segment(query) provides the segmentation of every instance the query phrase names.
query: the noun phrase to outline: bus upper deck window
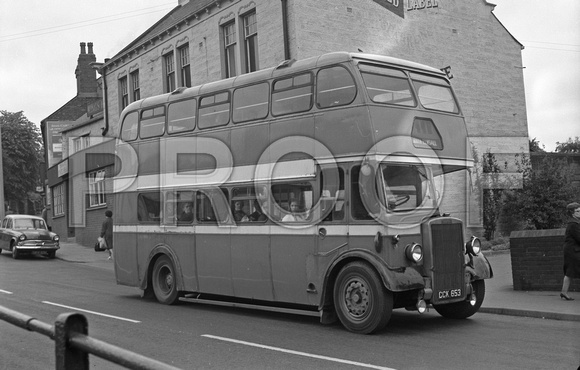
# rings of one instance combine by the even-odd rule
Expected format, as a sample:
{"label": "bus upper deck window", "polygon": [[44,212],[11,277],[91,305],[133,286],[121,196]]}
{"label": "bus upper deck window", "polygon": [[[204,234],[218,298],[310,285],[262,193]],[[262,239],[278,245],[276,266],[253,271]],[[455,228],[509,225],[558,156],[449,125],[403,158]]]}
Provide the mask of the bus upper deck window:
{"label": "bus upper deck window", "polygon": [[233,121],[236,123],[265,118],[268,113],[269,86],[267,82],[236,89],[233,95]]}
{"label": "bus upper deck window", "polygon": [[313,84],[313,80],[310,73],[303,74],[275,81],[272,96],[272,115],[281,115],[301,112],[310,110],[312,106]]}
{"label": "bus upper deck window", "polygon": [[121,139],[124,141],[129,141],[137,139],[138,116],[138,112],[131,112],[125,116],[122,126],[121,133]]}
{"label": "bus upper deck window", "polygon": [[200,129],[222,126],[229,123],[230,107],[230,103],[229,92],[223,92],[207,96],[200,99],[199,114],[199,120],[198,124]]}
{"label": "bus upper deck window", "polygon": [[159,136],[163,135],[165,131],[165,106],[159,106],[151,109],[143,110],[141,114],[140,129],[140,138],[147,138]]}
{"label": "bus upper deck window", "polygon": [[168,108],[168,131],[170,134],[175,133],[189,131],[193,130],[195,126],[196,114],[195,116],[196,102],[195,98],[187,100],[171,103]]}
{"label": "bus upper deck window", "polygon": [[333,106],[349,105],[354,99],[357,91],[355,83],[353,78],[346,68],[338,66],[322,69],[317,73],[317,90],[316,97],[318,108],[325,108]]}
{"label": "bus upper deck window", "polygon": [[418,96],[421,103],[426,109],[429,109],[453,113],[460,113],[448,82],[444,79],[431,76],[422,75],[411,73],[411,77]]}
{"label": "bus upper deck window", "polygon": [[416,107],[416,101],[411,91],[411,87],[407,77],[404,72],[388,68],[373,66],[369,66],[363,64],[359,66],[361,70],[363,79],[369,96],[373,102],[398,105]]}

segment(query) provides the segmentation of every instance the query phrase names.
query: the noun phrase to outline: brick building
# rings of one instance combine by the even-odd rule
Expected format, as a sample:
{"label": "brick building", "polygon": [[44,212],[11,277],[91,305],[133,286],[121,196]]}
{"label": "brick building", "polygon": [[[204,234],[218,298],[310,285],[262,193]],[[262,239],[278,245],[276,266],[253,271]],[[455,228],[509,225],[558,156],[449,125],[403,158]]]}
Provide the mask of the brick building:
{"label": "brick building", "polygon": [[[180,86],[193,86],[277,65],[284,60],[305,58],[333,51],[360,51],[406,59],[440,68],[450,67],[452,82],[461,103],[471,141],[478,153],[489,151],[501,157],[528,151],[528,135],[521,54],[522,46],[493,14],[494,5],[484,0],[360,0],[355,2],[351,0],[179,0],[176,7],[115,55],[100,64],[104,93],[103,135],[112,139],[118,135],[120,113],[130,102],[171,91]],[[457,175],[446,187],[444,203],[457,216],[469,220],[469,226],[479,226],[479,220],[471,221],[471,211],[461,208],[469,194],[470,181],[462,175]]]}

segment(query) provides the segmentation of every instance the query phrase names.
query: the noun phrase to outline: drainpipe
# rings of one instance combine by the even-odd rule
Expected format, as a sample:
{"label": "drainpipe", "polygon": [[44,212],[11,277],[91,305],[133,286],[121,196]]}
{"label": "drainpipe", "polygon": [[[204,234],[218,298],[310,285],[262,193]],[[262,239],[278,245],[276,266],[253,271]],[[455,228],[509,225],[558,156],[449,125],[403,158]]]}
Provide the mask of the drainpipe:
{"label": "drainpipe", "polygon": [[105,126],[102,130],[102,136],[106,136],[108,132],[109,128],[108,111],[108,98],[106,78],[106,69],[104,66],[105,63],[92,62],[94,63],[90,63],[90,66],[98,72],[102,76],[103,86],[104,119]]}
{"label": "drainpipe", "polygon": [[288,4],[287,0],[281,0],[282,4],[282,16],[283,34],[284,54],[284,58],[285,60],[289,60],[291,59],[290,54],[290,49],[288,31]]}

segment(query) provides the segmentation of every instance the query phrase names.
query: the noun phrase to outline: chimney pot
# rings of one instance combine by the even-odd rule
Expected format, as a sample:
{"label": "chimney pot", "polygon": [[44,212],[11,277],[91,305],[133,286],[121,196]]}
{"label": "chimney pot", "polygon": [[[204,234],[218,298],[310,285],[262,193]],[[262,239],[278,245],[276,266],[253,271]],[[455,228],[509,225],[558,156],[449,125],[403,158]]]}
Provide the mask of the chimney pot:
{"label": "chimney pot", "polygon": [[86,44],[85,42],[81,42],[80,44],[81,50],[81,54],[86,54],[86,52],[85,48]]}
{"label": "chimney pot", "polygon": [[93,44],[94,43],[90,42],[86,45],[88,45],[88,54],[93,54]]}

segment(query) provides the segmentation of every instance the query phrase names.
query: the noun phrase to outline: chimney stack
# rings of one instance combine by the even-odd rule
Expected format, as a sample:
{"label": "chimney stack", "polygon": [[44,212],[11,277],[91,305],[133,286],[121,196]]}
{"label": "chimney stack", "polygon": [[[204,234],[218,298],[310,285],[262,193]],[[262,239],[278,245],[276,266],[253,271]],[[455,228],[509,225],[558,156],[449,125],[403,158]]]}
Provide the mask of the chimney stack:
{"label": "chimney stack", "polygon": [[97,96],[98,90],[96,72],[89,64],[96,61],[96,57],[93,52],[93,42],[88,42],[88,54],[86,51],[86,42],[80,42],[80,52],[75,73],[77,80],[77,96],[84,97],[92,97]]}

